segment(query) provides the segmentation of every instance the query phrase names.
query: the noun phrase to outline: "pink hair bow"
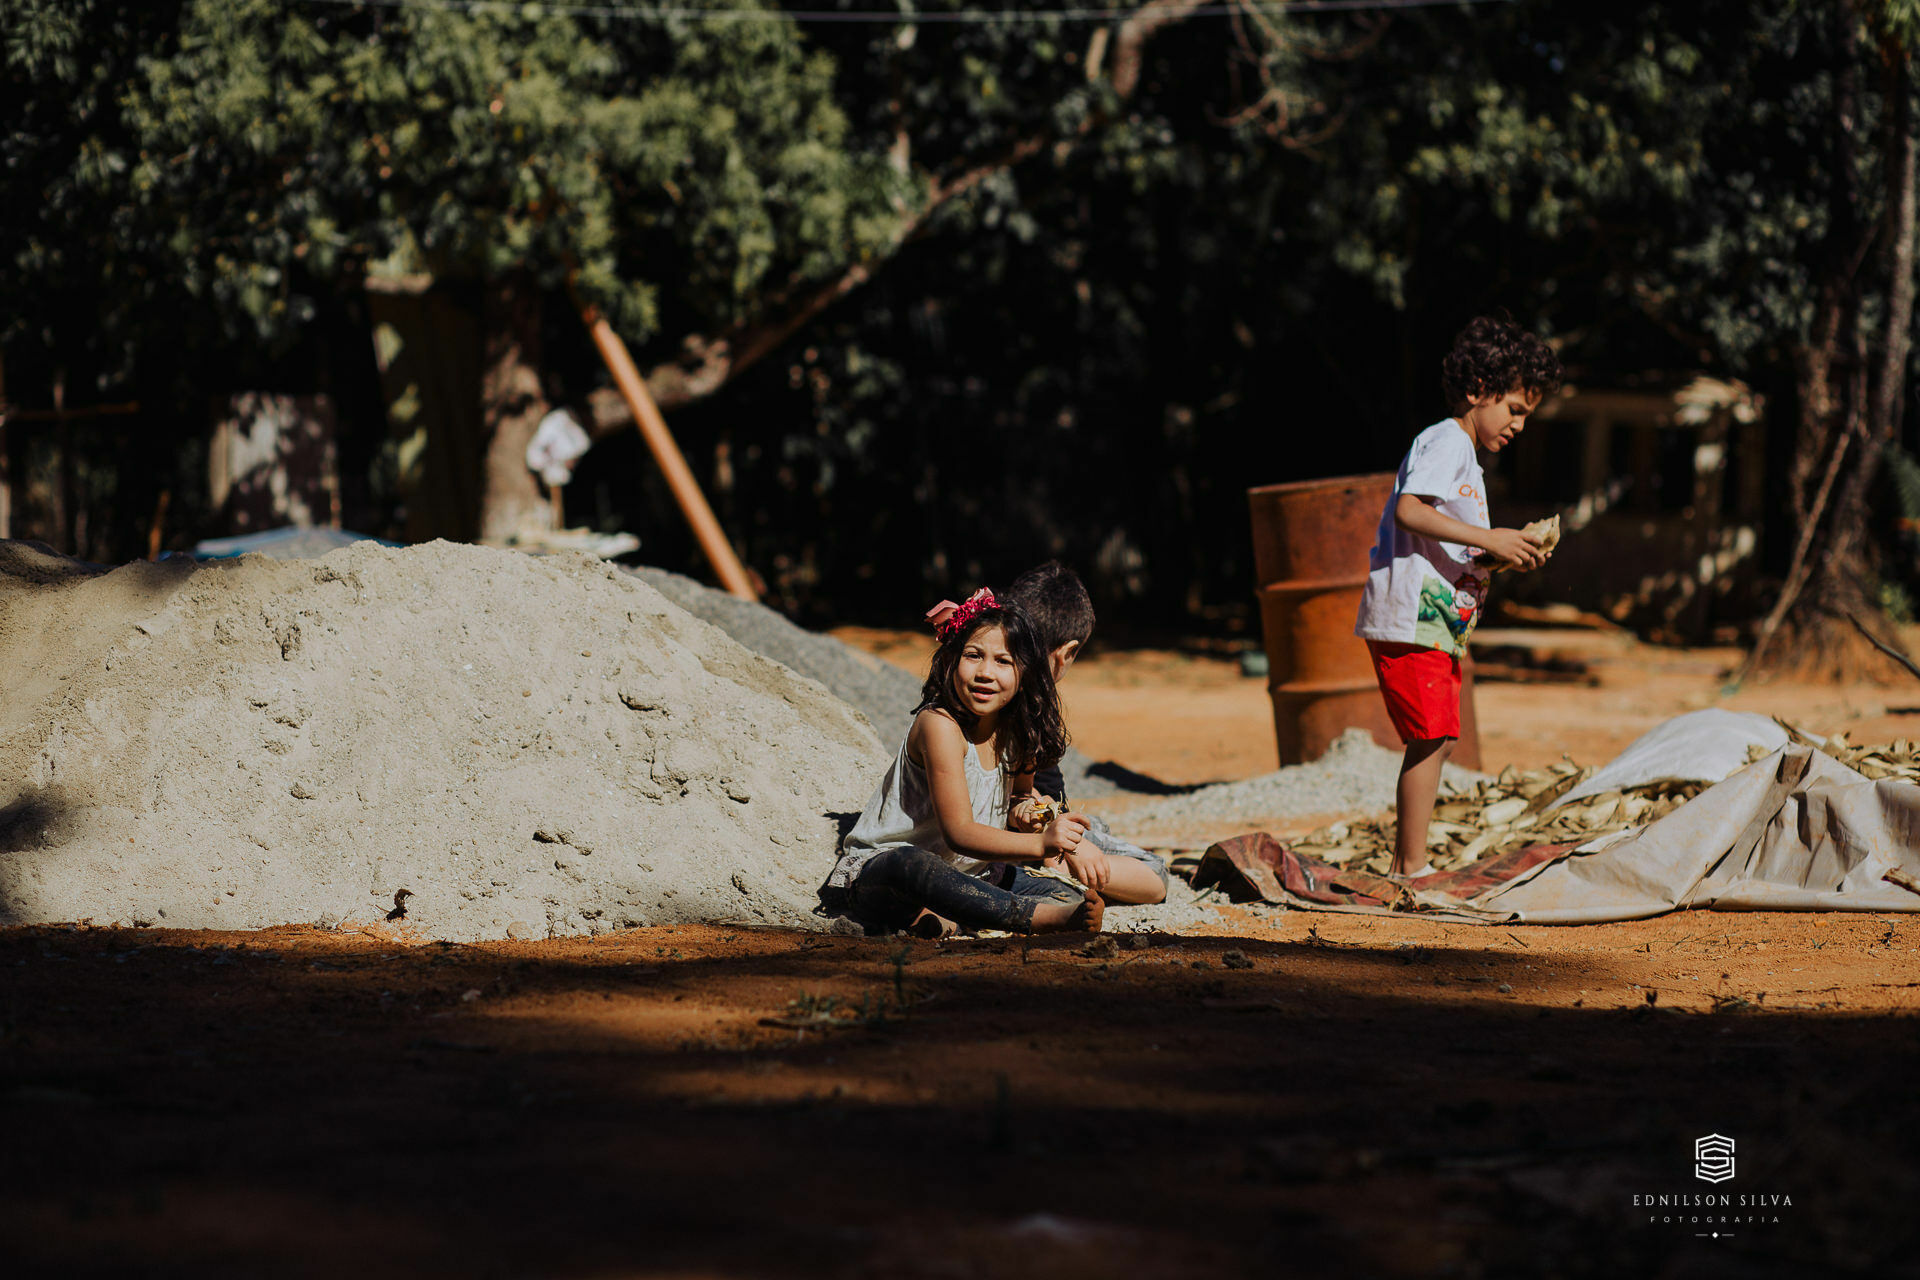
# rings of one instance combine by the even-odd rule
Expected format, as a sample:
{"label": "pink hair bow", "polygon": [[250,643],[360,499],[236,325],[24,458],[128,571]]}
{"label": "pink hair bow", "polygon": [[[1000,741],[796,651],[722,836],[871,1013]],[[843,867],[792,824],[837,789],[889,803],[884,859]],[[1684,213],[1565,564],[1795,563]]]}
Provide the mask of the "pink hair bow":
{"label": "pink hair bow", "polygon": [[983,609],[997,607],[997,602],[990,589],[981,588],[960,605],[948,600],[942,600],[926,613],[926,618],[933,626],[939,639],[944,640],[956,629],[962,627]]}

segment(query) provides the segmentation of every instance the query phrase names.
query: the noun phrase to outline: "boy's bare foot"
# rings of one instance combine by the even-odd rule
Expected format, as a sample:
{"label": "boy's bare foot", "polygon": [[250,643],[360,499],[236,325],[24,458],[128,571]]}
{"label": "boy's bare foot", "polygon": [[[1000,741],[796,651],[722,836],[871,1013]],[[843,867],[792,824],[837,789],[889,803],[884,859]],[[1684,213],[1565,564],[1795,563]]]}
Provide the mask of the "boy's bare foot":
{"label": "boy's bare foot", "polygon": [[1098,933],[1102,926],[1105,903],[1101,895],[1089,888],[1081,902],[1070,907],[1066,903],[1048,902],[1037,905],[1032,918],[1031,928],[1034,933],[1073,931]]}
{"label": "boy's bare foot", "polygon": [[1400,883],[1406,883],[1434,875],[1439,874],[1439,869],[1428,863],[1420,867],[1404,873],[1396,872],[1388,872],[1385,878]]}
{"label": "boy's bare foot", "polygon": [[912,936],[925,939],[939,939],[953,936],[958,933],[959,928],[956,922],[941,917],[929,910],[923,909],[905,931]]}

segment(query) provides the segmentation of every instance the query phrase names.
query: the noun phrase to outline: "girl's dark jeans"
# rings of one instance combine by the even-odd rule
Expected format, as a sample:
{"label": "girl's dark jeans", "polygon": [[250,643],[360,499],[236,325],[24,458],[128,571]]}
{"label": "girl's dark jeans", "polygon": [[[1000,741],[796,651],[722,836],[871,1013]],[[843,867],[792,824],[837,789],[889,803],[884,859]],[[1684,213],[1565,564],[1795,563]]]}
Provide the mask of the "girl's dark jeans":
{"label": "girl's dark jeans", "polygon": [[907,928],[924,908],[967,929],[993,929],[1020,933],[1031,932],[1034,907],[1045,899],[1077,906],[1083,896],[1063,882],[1032,874],[1012,864],[996,864],[985,877],[961,872],[936,855],[916,847],[900,847],[877,854],[863,865],[850,888],[847,913],[872,931],[889,932]]}

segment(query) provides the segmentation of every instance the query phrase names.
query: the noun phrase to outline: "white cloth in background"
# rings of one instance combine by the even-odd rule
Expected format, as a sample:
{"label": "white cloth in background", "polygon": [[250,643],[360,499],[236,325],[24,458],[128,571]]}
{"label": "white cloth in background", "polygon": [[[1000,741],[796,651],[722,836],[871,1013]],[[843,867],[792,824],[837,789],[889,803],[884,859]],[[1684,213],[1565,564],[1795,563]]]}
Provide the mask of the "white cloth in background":
{"label": "white cloth in background", "polygon": [[557,486],[570,483],[574,463],[590,449],[592,443],[589,435],[569,410],[563,408],[552,411],[541,420],[526,451],[526,463],[529,469],[541,475],[547,484]]}

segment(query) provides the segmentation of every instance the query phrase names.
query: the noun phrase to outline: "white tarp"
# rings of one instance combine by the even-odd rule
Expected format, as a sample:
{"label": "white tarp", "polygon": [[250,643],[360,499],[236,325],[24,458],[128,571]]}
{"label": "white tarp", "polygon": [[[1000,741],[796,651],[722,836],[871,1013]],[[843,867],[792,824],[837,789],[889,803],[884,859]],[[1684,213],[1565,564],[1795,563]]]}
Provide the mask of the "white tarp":
{"label": "white tarp", "polygon": [[1747,766],[1750,746],[1757,744],[1770,752],[1786,745],[1789,735],[1771,718],[1759,714],[1707,709],[1671,718],[1639,737],[1627,749],[1555,803],[1566,804],[1601,792],[1669,780],[1720,782]]}
{"label": "white tarp", "polygon": [[1414,893],[1419,906],[1444,914],[1464,913],[1486,921],[1577,924],[1648,917],[1677,909],[1920,911],[1920,894],[1885,878],[1893,870],[1920,884],[1920,786],[1894,779],[1872,781],[1811,747],[1789,744],[1750,764],[1645,829],[1605,838],[1465,902],[1434,893]]}

